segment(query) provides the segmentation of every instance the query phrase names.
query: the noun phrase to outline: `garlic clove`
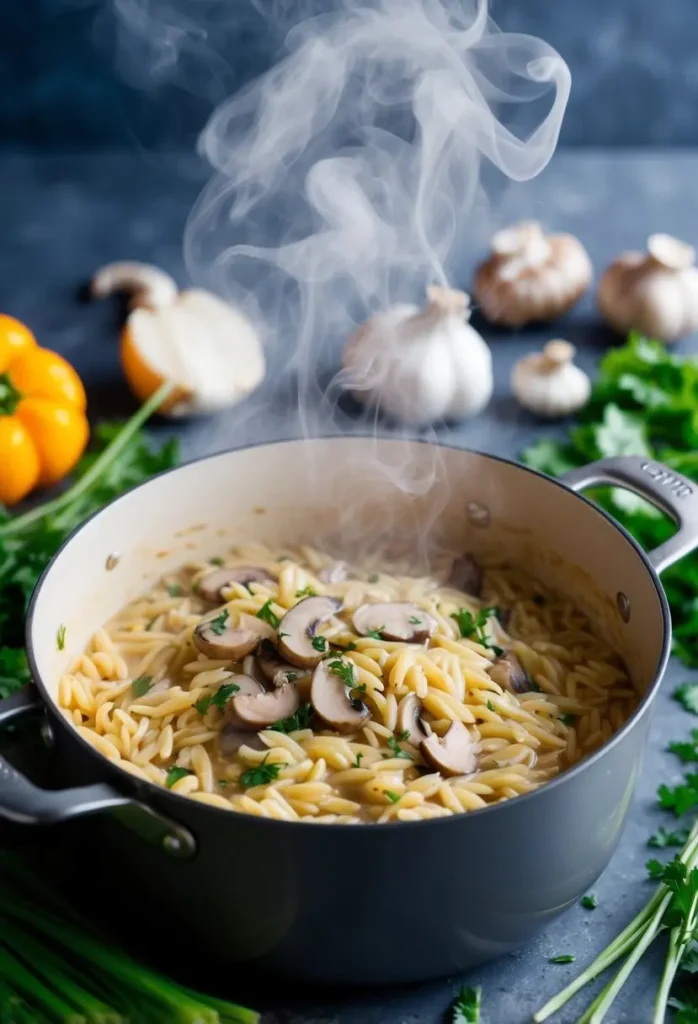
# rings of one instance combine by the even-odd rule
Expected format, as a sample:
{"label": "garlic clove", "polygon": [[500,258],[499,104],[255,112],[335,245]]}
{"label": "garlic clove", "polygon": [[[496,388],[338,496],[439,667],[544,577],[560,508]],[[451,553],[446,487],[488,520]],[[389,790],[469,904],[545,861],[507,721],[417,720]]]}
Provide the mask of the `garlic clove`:
{"label": "garlic clove", "polygon": [[590,284],[592,273],[591,262],[582,244],[572,234],[547,235],[538,222],[530,221],[511,226],[496,233],[491,242],[492,254],[477,268],[474,285],[474,293],[484,316],[491,322],[517,328],[529,322],[549,320],[568,311],[578,300]]}
{"label": "garlic clove", "polygon": [[573,345],[563,339],[554,339],[546,344],[542,353],[531,353],[519,360],[513,368],[511,382],[513,392],[520,405],[539,416],[553,418],[570,415],[584,406],[591,395],[591,382],[589,376],[572,362],[577,351]]}

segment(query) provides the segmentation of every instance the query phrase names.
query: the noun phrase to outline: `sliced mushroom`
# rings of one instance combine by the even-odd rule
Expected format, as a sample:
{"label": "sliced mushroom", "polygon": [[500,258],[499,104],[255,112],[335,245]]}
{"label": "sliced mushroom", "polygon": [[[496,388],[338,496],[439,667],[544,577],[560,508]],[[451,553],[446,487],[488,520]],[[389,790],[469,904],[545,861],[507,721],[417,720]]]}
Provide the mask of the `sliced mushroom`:
{"label": "sliced mushroom", "polygon": [[328,584],[334,584],[342,582],[347,578],[348,572],[348,567],[346,562],[342,561],[337,561],[322,569],[318,574],[318,578]]}
{"label": "sliced mushroom", "polygon": [[[245,724],[236,713],[232,698],[226,705],[224,714],[223,725],[218,737],[218,748],[223,757],[233,757],[241,745],[245,744],[255,749],[264,749],[264,745],[250,726]],[[265,689],[261,682],[246,674],[235,674],[227,681],[239,686],[235,696],[240,697],[244,696],[251,697],[264,694]]]}
{"label": "sliced mushroom", "polygon": [[503,688],[515,694],[525,693],[531,691],[531,680],[519,659],[512,651],[508,651],[499,656],[490,670],[490,677]]}
{"label": "sliced mushroom", "polygon": [[415,693],[410,693],[401,700],[398,707],[397,720],[397,731],[406,734],[405,738],[412,744],[418,747],[431,733],[431,727],[421,719],[422,711],[422,705]]}
{"label": "sliced mushroom", "polygon": [[482,593],[484,571],[472,553],[467,553],[454,560],[449,580],[452,585],[463,592],[475,597],[480,597]]}
{"label": "sliced mushroom", "polygon": [[287,661],[281,658],[273,644],[268,642],[263,642],[258,649],[255,660],[258,668],[263,677],[269,682],[273,682],[274,676],[282,669],[291,667]]}
{"label": "sliced mushroom", "polygon": [[364,636],[375,633],[385,640],[418,643],[424,642],[433,634],[437,625],[433,617],[416,605],[408,602],[378,602],[361,605],[353,614],[353,622],[356,632]]}
{"label": "sliced mushroom", "polygon": [[298,709],[300,705],[300,699],[297,689],[293,683],[288,682],[277,689],[262,693],[251,695],[236,694],[230,701],[233,712],[244,726],[257,730],[265,728],[280,720],[293,715]]}
{"label": "sliced mushroom", "polygon": [[[261,670],[256,656],[251,654],[245,657],[242,664],[243,673],[251,677],[258,682],[262,684],[266,681],[266,677]],[[265,641],[262,641],[259,650],[261,650]]]}
{"label": "sliced mushroom", "polygon": [[472,739],[462,722],[454,721],[441,739],[434,733],[421,743],[420,748],[421,754],[427,762],[444,776],[457,776],[471,773],[477,768],[477,760]]}
{"label": "sliced mushroom", "polygon": [[275,688],[280,688],[286,683],[293,683],[299,690],[302,693],[309,688],[312,678],[312,674],[310,670],[303,670],[294,666],[287,665],[278,670],[272,678],[272,683]]}
{"label": "sliced mushroom", "polygon": [[310,694],[311,703],[315,711],[328,726],[340,732],[355,732],[370,718],[369,710],[360,698],[352,697],[350,688],[346,686],[342,678],[331,670],[329,662],[324,660],[317,667],[313,675]]}
{"label": "sliced mushroom", "polygon": [[327,643],[320,649],[313,646],[313,640],[320,625],[328,620],[341,609],[342,601],[331,597],[312,596],[301,600],[283,616],[278,627],[278,650],[281,656],[293,665],[304,667],[313,667],[321,661],[327,650]]}
{"label": "sliced mushroom", "polygon": [[238,662],[258,648],[263,639],[274,637],[274,631],[269,624],[254,616],[240,614],[238,626],[230,626],[230,617],[223,618],[225,610],[219,616],[198,625],[194,630],[193,639],[194,644],[201,652],[214,659],[227,659]]}
{"label": "sliced mushroom", "polygon": [[257,750],[267,749],[265,745],[256,732],[241,729],[232,722],[225,725],[218,736],[218,751],[223,758],[230,758],[236,755],[241,746],[245,745]]}
{"label": "sliced mushroom", "polygon": [[211,603],[216,603],[223,600],[222,589],[233,583],[239,583],[245,586],[252,582],[269,583],[276,583],[274,579],[263,567],[237,566],[217,569],[203,577],[197,584],[197,591],[200,596]]}

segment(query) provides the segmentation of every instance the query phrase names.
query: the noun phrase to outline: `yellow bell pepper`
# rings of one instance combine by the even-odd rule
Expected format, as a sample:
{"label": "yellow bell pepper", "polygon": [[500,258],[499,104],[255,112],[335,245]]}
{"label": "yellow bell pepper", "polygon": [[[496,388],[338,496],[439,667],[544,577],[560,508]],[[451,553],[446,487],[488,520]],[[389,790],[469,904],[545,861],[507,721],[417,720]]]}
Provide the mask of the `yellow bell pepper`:
{"label": "yellow bell pepper", "polygon": [[52,486],[72,470],[86,447],[89,435],[84,387],[76,371],[60,355],[40,347],[30,330],[16,319],[0,313],[0,503],[10,506],[20,501],[38,486]]}

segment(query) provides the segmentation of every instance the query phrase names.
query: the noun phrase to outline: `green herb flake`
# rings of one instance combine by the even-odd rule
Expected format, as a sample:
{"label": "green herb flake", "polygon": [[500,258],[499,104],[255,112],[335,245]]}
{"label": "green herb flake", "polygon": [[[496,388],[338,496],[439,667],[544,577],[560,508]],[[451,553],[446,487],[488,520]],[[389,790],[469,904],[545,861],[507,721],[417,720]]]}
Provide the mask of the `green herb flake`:
{"label": "green herb flake", "polygon": [[229,613],[227,608],[225,608],[214,618],[208,621],[206,625],[211,631],[213,633],[218,636],[222,635],[226,630],[229,617]]}
{"label": "green herb flake", "polygon": [[[284,719],[279,720],[269,727],[271,730],[280,732],[285,734],[308,728],[312,720],[314,713],[314,709],[308,702],[299,707],[298,711],[291,716]],[[290,676],[295,674],[289,672],[287,676],[291,682]]]}
{"label": "green herb flake", "polygon": [[404,741],[409,740],[410,734],[410,729],[404,729],[397,732],[396,735],[398,741]]}
{"label": "green herb flake", "polygon": [[661,880],[664,874],[665,866],[662,862],[656,859],[651,859],[647,861],[645,866],[647,871],[648,877],[652,880]]}
{"label": "green herb flake", "polygon": [[229,780],[225,779],[219,779],[218,781],[218,785],[223,788],[227,787],[229,784]]}
{"label": "green herb flake", "polygon": [[177,583],[172,584],[168,584],[166,588],[169,596],[172,598],[180,597],[182,593],[182,586]]}
{"label": "green herb flake", "polygon": [[413,760],[412,755],[402,749],[395,738],[392,736],[387,739],[387,744],[395,758]]}
{"label": "green herb flake", "polygon": [[685,776],[684,783],[672,788],[665,785],[660,785],[657,792],[658,802],[663,809],[673,811],[676,817],[680,817],[698,805],[698,774],[693,773]]}
{"label": "green herb flake", "polygon": [[327,652],[328,648],[328,641],[324,636],[320,635],[316,635],[311,638],[311,645],[313,649],[321,653]]}
{"label": "green herb flake", "polygon": [[352,651],[357,649],[357,644],[353,641],[346,645],[347,646],[343,649],[346,651]]}
{"label": "green herb flake", "polygon": [[296,598],[300,598],[317,596],[317,592],[310,586],[306,586],[306,587],[300,590],[296,591],[295,596]]}
{"label": "green herb flake", "polygon": [[570,727],[574,725],[577,716],[572,714],[562,714],[559,719],[565,726]]}
{"label": "green herb flake", "polygon": [[[481,609],[474,615],[463,607],[450,615],[457,623],[462,638],[471,639],[487,649],[495,649],[487,634],[486,630],[489,619],[496,616],[497,609],[493,607]],[[504,653],[500,648],[495,648],[497,652]]]}
{"label": "green herb flake", "polygon": [[[358,689],[356,682],[353,663],[344,661],[337,659],[328,663],[329,668],[331,672],[339,677],[343,681],[344,685],[350,689]],[[362,684],[364,692],[365,690],[365,684]]]}
{"label": "green herb flake", "polygon": [[224,567],[224,560],[221,556],[217,556],[209,559],[209,563],[214,566],[219,567]]}
{"label": "green herb flake", "polygon": [[491,700],[488,700],[486,704],[487,707],[489,711],[495,712],[496,710]]}
{"label": "green herb flake", "polygon": [[167,771],[166,780],[166,787],[170,788],[178,781],[188,775],[193,775],[194,773],[189,769],[174,765]]}
{"label": "green herb flake", "polygon": [[359,768],[361,767],[361,761],[365,755],[360,751],[356,756],[355,762],[353,763],[352,767]]}
{"label": "green herb flake", "polygon": [[698,714],[698,683],[692,683],[688,682],[677,687],[673,694],[674,699],[681,703],[685,710],[693,714]]}
{"label": "green herb flake", "polygon": [[421,617],[413,616],[409,618],[409,623],[411,624],[418,625],[422,625],[422,621]]}
{"label": "green herb flake", "polygon": [[150,675],[141,675],[132,681],[131,688],[135,697],[142,697],[149,691],[153,683],[153,677]]}
{"label": "green herb flake", "polygon": [[265,621],[274,628],[278,627],[280,623],[280,619],[274,612],[271,607],[272,599],[268,599],[257,612],[255,616],[264,621]]}
{"label": "green herb flake", "polygon": [[575,962],[576,958],[575,954],[561,954],[550,958],[549,962],[553,964],[567,964]]}
{"label": "green herb flake", "polygon": [[57,647],[59,651],[63,651],[65,647],[66,629],[65,625],[61,624],[58,629],[56,635]]}
{"label": "green herb flake", "polygon": [[365,635],[368,637],[379,640],[383,639],[382,636],[382,632],[385,627],[381,625],[379,628],[373,629],[368,630]]}
{"label": "green herb flake", "polygon": [[682,742],[673,742],[668,745],[668,751],[676,755],[683,763],[698,761],[698,729],[693,729],[690,735],[691,737],[690,741]]}
{"label": "green herb flake", "polygon": [[379,580],[379,574],[373,574],[369,575],[368,580],[368,582],[373,584],[378,582]]}
{"label": "green herb flake", "polygon": [[392,803],[396,803],[401,799],[400,795],[390,790],[385,790],[384,794],[388,800]]}
{"label": "green herb flake", "polygon": [[206,714],[210,707],[215,707],[222,711],[224,710],[227,703],[235,693],[237,693],[240,689],[239,685],[232,683],[221,685],[215,693],[201,698],[193,706],[202,716]]}
{"label": "green herb flake", "polygon": [[462,987],[454,1001],[451,1018],[451,1024],[479,1024],[480,1020],[481,1000],[481,987]]}
{"label": "green herb flake", "polygon": [[582,897],[580,901],[580,905],[585,909],[589,910],[593,910],[597,908],[598,904],[597,898],[594,893],[590,893]]}
{"label": "green herb flake", "polygon": [[281,770],[288,766],[284,763],[279,762],[269,764],[267,761],[269,754],[267,754],[262,762],[258,765],[245,771],[240,778],[240,783],[246,787],[265,785],[277,779]]}
{"label": "green herb flake", "polygon": [[661,849],[672,847],[683,847],[688,840],[689,836],[689,829],[683,829],[670,831],[662,826],[651,836],[648,842],[648,847]]}

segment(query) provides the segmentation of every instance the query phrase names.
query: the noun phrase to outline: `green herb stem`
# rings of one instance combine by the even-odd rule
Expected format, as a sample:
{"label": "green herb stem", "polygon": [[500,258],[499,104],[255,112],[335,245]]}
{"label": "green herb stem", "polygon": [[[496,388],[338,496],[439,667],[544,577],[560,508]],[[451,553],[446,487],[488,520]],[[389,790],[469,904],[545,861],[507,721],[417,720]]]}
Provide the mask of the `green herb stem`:
{"label": "green herb stem", "polygon": [[117,457],[152,414],[158,410],[171,393],[175,385],[166,381],[137,411],[113,440],[96,459],[84,475],[58,497],[0,525],[0,539],[22,531],[28,526],[44,518],[57,515],[69,505],[88,492],[104,471]]}

